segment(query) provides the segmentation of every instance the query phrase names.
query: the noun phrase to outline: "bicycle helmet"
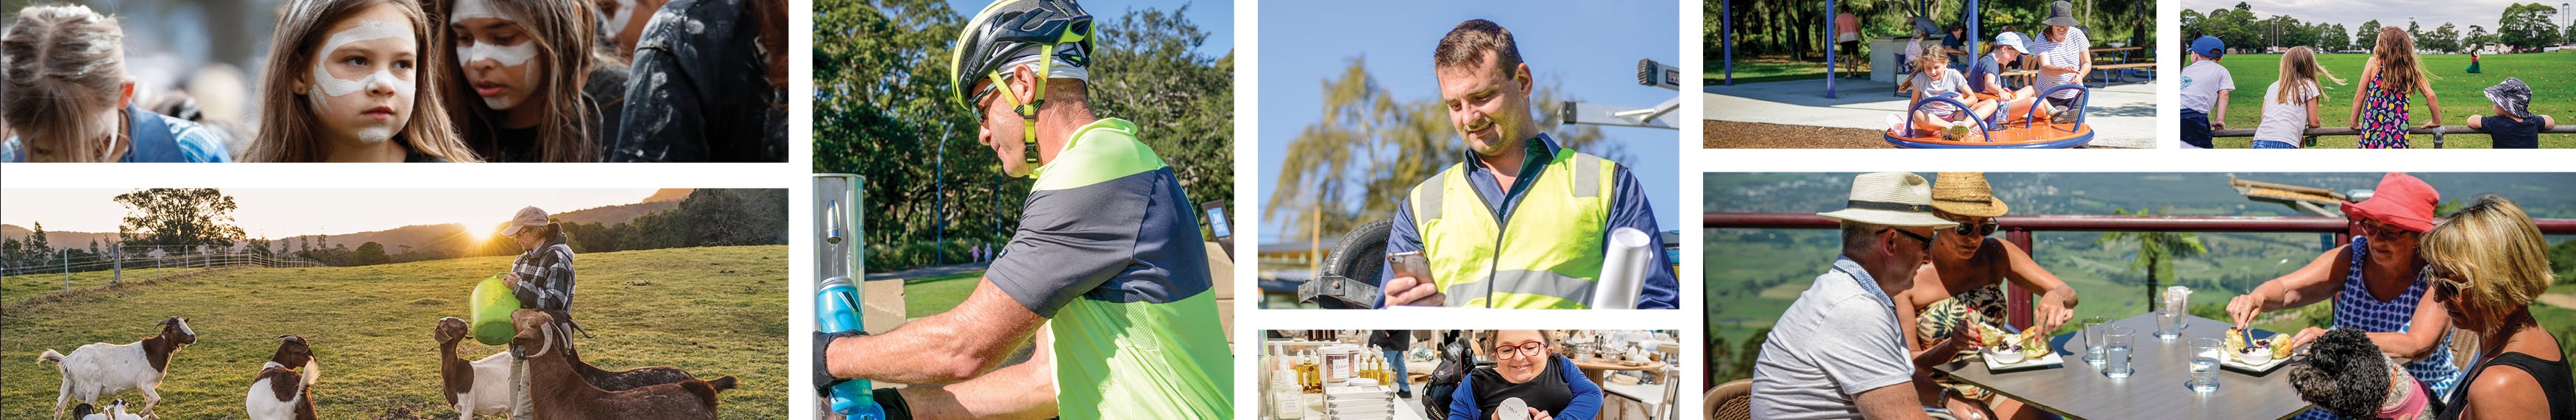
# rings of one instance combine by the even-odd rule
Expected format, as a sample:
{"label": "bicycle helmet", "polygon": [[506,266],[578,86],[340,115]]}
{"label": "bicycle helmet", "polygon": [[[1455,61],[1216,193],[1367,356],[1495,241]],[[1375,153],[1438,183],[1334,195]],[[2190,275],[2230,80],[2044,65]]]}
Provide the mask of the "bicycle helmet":
{"label": "bicycle helmet", "polygon": [[[1092,17],[1072,0],[1000,0],[990,5],[964,24],[953,50],[951,65],[955,101],[971,109],[987,95],[997,91],[1012,102],[1014,112],[1023,118],[1023,139],[1026,162],[1035,166],[1039,159],[1033,123],[1044,98],[1048,75],[1057,60],[1077,66],[1087,66],[1089,53],[1094,49]],[[1005,82],[1001,72],[1004,66],[1030,54],[1053,58],[1038,60],[1036,93],[1025,101],[1000,86]],[[990,79],[994,84],[984,89],[973,89],[977,79]]]}

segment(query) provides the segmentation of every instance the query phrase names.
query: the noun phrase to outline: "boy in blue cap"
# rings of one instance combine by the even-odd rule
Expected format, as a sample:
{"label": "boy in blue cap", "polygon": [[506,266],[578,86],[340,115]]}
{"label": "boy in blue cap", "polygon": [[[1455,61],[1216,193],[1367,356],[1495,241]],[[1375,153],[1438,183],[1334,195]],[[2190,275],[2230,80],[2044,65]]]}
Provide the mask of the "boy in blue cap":
{"label": "boy in blue cap", "polygon": [[2225,45],[2219,38],[2212,36],[2200,36],[2191,43],[2191,56],[2196,60],[2182,70],[2181,98],[2182,112],[2182,138],[2186,148],[2212,149],[2212,130],[2225,128],[2224,117],[2229,94],[2236,89],[2230,72],[2218,63],[2225,52]]}

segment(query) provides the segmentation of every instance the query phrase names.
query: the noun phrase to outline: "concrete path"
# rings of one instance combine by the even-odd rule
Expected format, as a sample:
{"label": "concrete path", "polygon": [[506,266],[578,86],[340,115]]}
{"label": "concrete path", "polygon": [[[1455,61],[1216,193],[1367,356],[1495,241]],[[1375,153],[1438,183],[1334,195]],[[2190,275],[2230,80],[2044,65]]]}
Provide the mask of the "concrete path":
{"label": "concrete path", "polygon": [[865,276],[865,281],[873,281],[923,278],[986,270],[991,262],[986,262],[918,267],[910,269],[887,273],[870,273]]}
{"label": "concrete path", "polygon": [[[1704,87],[1704,119],[1883,130],[1887,128],[1886,116],[1905,110],[1908,97],[1894,96],[1894,85],[1860,79],[1841,79],[1836,81],[1837,98],[1824,98],[1824,82],[1818,79]],[[2156,148],[2156,82],[2113,85],[2109,87],[2094,89],[2087,122],[2097,133],[2091,147]]]}

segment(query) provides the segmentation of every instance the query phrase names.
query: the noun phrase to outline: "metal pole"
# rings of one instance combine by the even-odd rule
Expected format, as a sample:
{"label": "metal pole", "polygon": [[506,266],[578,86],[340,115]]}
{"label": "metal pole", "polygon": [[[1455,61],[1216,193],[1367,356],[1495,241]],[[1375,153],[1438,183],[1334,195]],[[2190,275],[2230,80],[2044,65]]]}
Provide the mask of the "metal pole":
{"label": "metal pole", "polygon": [[1966,23],[1966,32],[1961,35],[1968,39],[1962,40],[1968,51],[1968,56],[1972,65],[1980,54],[1979,42],[1982,37],[1980,30],[1980,22],[1983,18],[1979,12],[1979,4],[1977,0],[1968,0],[1966,4],[1967,12]]}
{"label": "metal pole", "polygon": [[1828,68],[1827,72],[1828,76],[1826,83],[1827,90],[1825,94],[1826,98],[1836,98],[1835,89],[1835,79],[1838,78],[1836,70],[1836,44],[1838,33],[1835,27],[1840,15],[1836,12],[1834,0],[1826,0],[1825,18],[1828,28],[1826,32],[1825,42]]}
{"label": "metal pole", "polygon": [[67,293],[71,291],[71,276],[69,268],[69,263],[67,250],[58,251],[58,257],[61,261],[61,266],[64,275],[65,291]]}
{"label": "metal pole", "polygon": [[[944,236],[944,227],[946,220],[944,216],[945,209],[944,204],[944,159],[945,143],[949,136],[943,135],[940,140],[940,145],[935,158],[934,182],[935,186],[934,207],[934,265],[943,265],[945,249]],[[1036,95],[1045,95],[1043,91]]]}
{"label": "metal pole", "polygon": [[113,275],[111,280],[111,284],[121,284],[122,276],[122,257],[123,253],[121,247],[111,247],[109,250],[113,268]]}
{"label": "metal pole", "polygon": [[1723,85],[1732,85],[1732,52],[1733,48],[1731,22],[1732,0],[1725,0],[1721,5],[1721,23],[1722,41],[1724,52],[1724,74]]}

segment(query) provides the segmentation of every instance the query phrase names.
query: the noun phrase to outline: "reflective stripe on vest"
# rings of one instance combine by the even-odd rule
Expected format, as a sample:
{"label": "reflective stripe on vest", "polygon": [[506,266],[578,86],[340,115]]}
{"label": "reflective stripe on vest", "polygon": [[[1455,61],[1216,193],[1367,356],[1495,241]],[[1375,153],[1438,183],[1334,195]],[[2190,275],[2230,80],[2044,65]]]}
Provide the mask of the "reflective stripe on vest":
{"label": "reflective stripe on vest", "polygon": [[1601,269],[1603,254],[1602,242],[1612,201],[1609,195],[1617,164],[1598,157],[1562,149],[1531,182],[1505,223],[1498,223],[1491,208],[1465,177],[1465,163],[1455,164],[1413,188],[1408,196],[1435,285],[1446,294],[1445,306],[1529,309],[1585,309]]}

